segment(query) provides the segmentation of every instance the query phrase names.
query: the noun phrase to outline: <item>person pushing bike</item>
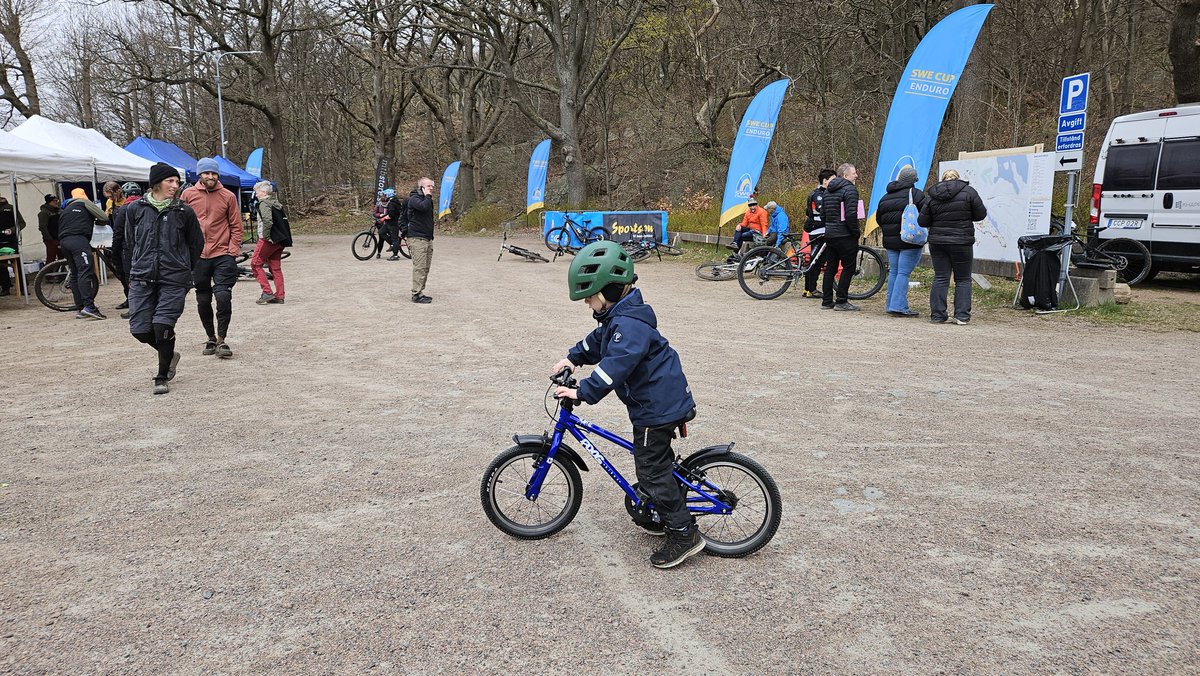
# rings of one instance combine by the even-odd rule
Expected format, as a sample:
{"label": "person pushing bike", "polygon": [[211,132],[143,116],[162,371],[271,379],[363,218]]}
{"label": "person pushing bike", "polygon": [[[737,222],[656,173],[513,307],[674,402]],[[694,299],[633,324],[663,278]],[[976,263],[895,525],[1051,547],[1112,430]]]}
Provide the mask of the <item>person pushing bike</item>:
{"label": "person pushing bike", "polygon": [[596,365],[592,373],[580,382],[578,388],[557,387],[555,396],[596,404],[613,390],[626,406],[634,430],[634,454],[638,488],[646,492],[666,527],[660,530],[647,523],[634,522],[653,535],[666,535],[666,542],[649,557],[652,565],[659,568],[672,568],[706,547],[686,504],[686,494],[671,472],[675,456],[670,444],[676,428],[695,417],[695,403],[677,353],[657,329],[657,318],[651,307],[643,302],[641,292],[633,286],[637,279],[632,259],[619,243],[602,240],[585,246],[572,262],[568,272],[569,297],[572,301],[583,300],[600,325],[568,351],[567,356],[552,367],[551,374],[585,365]]}

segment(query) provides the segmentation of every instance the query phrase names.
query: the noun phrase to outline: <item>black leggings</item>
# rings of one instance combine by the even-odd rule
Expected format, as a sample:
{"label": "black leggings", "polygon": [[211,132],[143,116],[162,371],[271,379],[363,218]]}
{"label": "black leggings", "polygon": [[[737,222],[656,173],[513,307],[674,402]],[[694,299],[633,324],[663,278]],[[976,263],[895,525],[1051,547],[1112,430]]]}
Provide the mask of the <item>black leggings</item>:
{"label": "black leggings", "polygon": [[174,351],[176,340],[175,333],[172,326],[161,324],[153,324],[153,332],[134,334],[135,339],[148,345],[158,352],[158,373],[155,379],[166,379]]}

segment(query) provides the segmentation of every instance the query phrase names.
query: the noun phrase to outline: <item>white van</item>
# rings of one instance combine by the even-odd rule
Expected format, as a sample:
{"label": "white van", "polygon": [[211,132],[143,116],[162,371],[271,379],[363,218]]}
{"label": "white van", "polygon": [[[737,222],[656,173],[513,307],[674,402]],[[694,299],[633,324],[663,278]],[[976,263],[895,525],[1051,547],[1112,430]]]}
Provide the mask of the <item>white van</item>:
{"label": "white van", "polygon": [[1118,117],[1112,122],[1099,155],[1094,175],[1090,223],[1094,227],[1108,228],[1098,234],[1101,239],[1124,237],[1140,240],[1150,250],[1153,261],[1151,275],[1163,270],[1200,272],[1200,103]]}

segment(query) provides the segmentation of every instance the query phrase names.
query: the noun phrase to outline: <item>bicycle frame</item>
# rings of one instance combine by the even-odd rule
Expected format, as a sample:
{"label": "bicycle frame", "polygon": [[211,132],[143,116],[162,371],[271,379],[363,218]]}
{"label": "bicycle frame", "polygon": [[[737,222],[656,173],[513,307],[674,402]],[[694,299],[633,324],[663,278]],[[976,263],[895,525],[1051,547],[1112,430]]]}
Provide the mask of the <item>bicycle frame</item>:
{"label": "bicycle frame", "polygon": [[[560,408],[553,435],[544,460],[537,466],[527,485],[525,497],[530,500],[536,499],[551,463],[562,443],[564,434],[569,432],[625,493],[634,504],[642,504],[643,500],[631,485],[583,432],[590,432],[632,453],[634,448],[632,443],[609,431],[574,414],[571,405],[565,402]],[[732,514],[733,507],[715,496],[721,490],[704,479],[693,481],[679,473],[678,469],[673,469],[673,477],[700,497],[687,497],[688,510],[694,514]]]}

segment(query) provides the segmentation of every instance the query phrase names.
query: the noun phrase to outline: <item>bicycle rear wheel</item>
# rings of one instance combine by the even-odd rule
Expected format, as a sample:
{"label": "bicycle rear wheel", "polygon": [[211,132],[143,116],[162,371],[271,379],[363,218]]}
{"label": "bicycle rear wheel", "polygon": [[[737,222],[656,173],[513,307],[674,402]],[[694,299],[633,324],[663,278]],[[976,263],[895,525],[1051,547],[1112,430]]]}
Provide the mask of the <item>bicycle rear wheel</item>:
{"label": "bicycle rear wheel", "polygon": [[769,473],[755,460],[737,453],[705,458],[684,469],[698,479],[695,483],[708,493],[725,503],[734,506],[730,514],[717,514],[706,512],[704,508],[712,508],[713,502],[699,492],[686,486],[688,508],[695,516],[697,527],[706,541],[706,553],[727,558],[744,557],[762,548],[772,539],[780,524],[782,513],[782,499],[777,485]]}
{"label": "bicycle rear wheel", "polygon": [[71,287],[72,280],[68,260],[58,260],[42,268],[35,277],[34,290],[37,297],[42,304],[53,310],[62,312],[71,311],[74,307],[74,299]]}
{"label": "bicycle rear wheel", "polygon": [[411,249],[405,235],[401,234],[400,236],[399,249],[400,254],[407,259],[411,259],[412,257]]}
{"label": "bicycle rear wheel", "polygon": [[577,513],[582,501],[583,484],[577,468],[563,456],[557,456],[551,461],[536,498],[531,500],[526,497],[526,491],[535,471],[545,457],[545,448],[539,446],[513,446],[496,457],[485,470],[481,485],[481,501],[484,512],[492,523],[503,532],[520,539],[540,539],[555,534],[567,526]]}
{"label": "bicycle rear wheel", "polygon": [[588,244],[597,241],[611,240],[611,232],[602,227],[594,227],[587,230]]}
{"label": "bicycle rear wheel", "polygon": [[850,299],[859,300],[869,298],[879,292],[886,280],[888,273],[888,268],[886,263],[877,251],[872,248],[859,245],[856,257],[856,267],[848,295]]}
{"label": "bicycle rear wheel", "polygon": [[352,245],[352,252],[355,258],[361,261],[368,260],[378,254],[378,241],[374,233],[370,231],[363,231],[354,238]]}
{"label": "bicycle rear wheel", "polygon": [[713,260],[698,265],[695,269],[695,273],[698,278],[708,281],[725,281],[733,279],[737,276],[737,263],[729,263],[724,260]]}
{"label": "bicycle rear wheel", "polygon": [[657,250],[661,253],[666,255],[677,256],[683,255],[684,251],[681,247],[674,245],[657,244]]}
{"label": "bicycle rear wheel", "polygon": [[794,267],[785,252],[775,247],[765,246],[753,249],[746,254],[742,265],[738,265],[737,274],[740,286],[750,297],[761,300],[768,300],[776,298],[786,292],[796,277]]}
{"label": "bicycle rear wheel", "polygon": [[1114,268],[1120,281],[1130,285],[1134,285],[1146,280],[1150,273],[1152,260],[1149,250],[1139,241],[1128,238],[1117,238],[1105,240],[1096,248]]}

